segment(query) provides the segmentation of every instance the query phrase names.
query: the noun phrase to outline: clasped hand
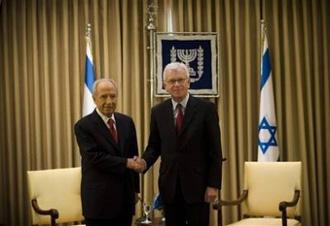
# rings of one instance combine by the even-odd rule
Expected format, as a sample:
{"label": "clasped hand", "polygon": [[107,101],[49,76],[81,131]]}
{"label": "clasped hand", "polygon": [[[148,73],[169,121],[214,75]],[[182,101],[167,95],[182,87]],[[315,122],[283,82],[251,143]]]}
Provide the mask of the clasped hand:
{"label": "clasped hand", "polygon": [[128,158],[127,161],[127,168],[131,169],[137,172],[141,173],[145,171],[147,167],[145,160],[140,157],[136,156],[132,157],[134,158]]}

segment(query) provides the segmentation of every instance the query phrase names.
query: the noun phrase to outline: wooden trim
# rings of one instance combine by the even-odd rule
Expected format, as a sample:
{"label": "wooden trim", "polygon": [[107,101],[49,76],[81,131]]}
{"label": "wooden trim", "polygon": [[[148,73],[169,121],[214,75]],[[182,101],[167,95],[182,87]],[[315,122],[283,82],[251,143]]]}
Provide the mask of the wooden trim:
{"label": "wooden trim", "polygon": [[49,215],[51,219],[51,226],[55,226],[56,224],[56,220],[59,216],[59,213],[57,209],[52,209],[44,210],[40,208],[38,204],[37,199],[32,199],[31,202],[33,208],[35,212],[41,215]]}

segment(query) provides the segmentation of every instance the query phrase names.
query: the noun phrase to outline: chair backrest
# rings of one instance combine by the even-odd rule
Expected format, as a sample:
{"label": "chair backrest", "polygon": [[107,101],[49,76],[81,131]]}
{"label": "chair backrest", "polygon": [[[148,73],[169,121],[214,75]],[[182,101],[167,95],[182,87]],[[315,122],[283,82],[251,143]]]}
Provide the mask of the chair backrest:
{"label": "chair backrest", "polygon": [[[243,205],[243,212],[248,215],[255,216],[274,216],[278,217],[282,215],[279,209],[279,203],[282,201],[290,201],[293,199],[295,190],[300,190],[301,195],[301,162],[246,162],[244,170],[244,189],[248,189],[248,196]],[[293,217],[300,214],[300,202],[299,200],[297,207],[291,207],[287,209],[287,213],[288,217]]]}
{"label": "chair backrest", "polygon": [[[53,208],[58,210],[59,214],[59,218],[55,221],[58,223],[64,223],[68,222],[81,221],[83,220],[80,193],[81,173],[81,169],[79,166],[74,168],[52,169],[49,170],[27,171],[30,203],[32,199],[36,199],[41,209],[49,209]],[[32,224],[50,224],[50,217],[37,214],[31,206]]]}

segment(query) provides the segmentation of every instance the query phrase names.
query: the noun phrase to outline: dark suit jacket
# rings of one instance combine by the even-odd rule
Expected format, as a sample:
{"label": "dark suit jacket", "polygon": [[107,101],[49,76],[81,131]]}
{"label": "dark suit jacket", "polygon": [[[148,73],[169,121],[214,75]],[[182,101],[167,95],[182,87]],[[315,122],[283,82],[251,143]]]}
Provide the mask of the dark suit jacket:
{"label": "dark suit jacket", "polygon": [[162,199],[165,203],[171,203],[174,197],[178,179],[186,202],[191,203],[203,202],[205,191],[207,186],[220,188],[221,182],[221,166],[222,162],[219,121],[217,112],[213,103],[194,97],[190,95],[185,111],[184,118],[183,127],[179,135],[176,134],[172,103],[170,99],[152,108],[150,127],[150,135],[148,145],[143,155],[147,163],[148,169],[161,155],[161,162],[159,176],[159,188]]}
{"label": "dark suit jacket", "polygon": [[135,192],[139,192],[139,175],[133,171],[126,168],[126,158],[132,157],[138,153],[136,134],[135,128],[132,118],[119,113],[114,114],[118,136],[119,144],[116,144],[112,139],[110,131],[96,111],[80,120],[75,124],[75,132],[78,144],[80,149],[82,170],[81,195],[82,201],[83,214],[85,218],[100,219],[111,219],[123,213],[134,214],[135,204]]}

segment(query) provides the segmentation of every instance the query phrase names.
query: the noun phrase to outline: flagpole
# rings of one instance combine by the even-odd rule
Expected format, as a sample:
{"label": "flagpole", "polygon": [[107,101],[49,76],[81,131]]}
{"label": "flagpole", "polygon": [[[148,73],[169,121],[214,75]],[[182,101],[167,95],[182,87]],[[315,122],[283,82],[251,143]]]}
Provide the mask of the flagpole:
{"label": "flagpole", "polygon": [[150,103],[152,107],[154,102],[153,98],[154,92],[154,76],[155,70],[154,66],[156,65],[154,61],[155,61],[155,52],[154,54],[155,48],[154,50],[155,46],[154,34],[156,30],[156,23],[155,23],[157,11],[157,0],[156,1],[152,0],[148,0],[147,10],[148,22],[147,26],[147,30],[149,33],[149,46],[146,48],[149,50],[150,62],[149,61],[150,67],[150,79],[149,77],[150,85]]}
{"label": "flagpole", "polygon": [[[261,36],[260,44],[260,48],[259,46],[260,52],[259,51],[260,55],[259,53],[260,58],[260,61],[258,62],[262,62],[263,52],[264,45],[265,33],[265,24],[264,19],[261,19],[260,26],[260,35],[261,33],[260,38]],[[260,67],[260,74],[259,72],[260,76],[262,72]]]}
{"label": "flagpole", "polygon": [[[155,62],[155,38],[154,38],[156,30],[156,24],[157,10],[158,4],[157,0],[147,0],[147,26],[146,28],[149,35],[149,45],[147,46],[147,50],[149,53],[149,78],[148,80],[150,84],[150,93],[149,91],[150,104],[151,108],[154,104],[154,96],[155,82],[154,78],[155,68],[156,63]],[[147,198],[145,197],[148,193],[149,195],[150,188],[145,184],[146,178],[142,176],[141,180],[142,186],[141,192],[142,200],[141,198],[142,205],[146,203]]]}
{"label": "flagpole", "polygon": [[173,25],[172,8],[172,0],[167,0],[165,1],[166,15],[166,24],[167,32],[172,33],[173,31]]}
{"label": "flagpole", "polygon": [[260,27],[261,25],[260,29],[261,37],[260,35],[261,39],[260,48],[261,56],[262,58],[262,54],[263,44],[265,34],[264,29],[264,17],[263,12],[264,12],[263,8],[264,4],[263,5],[263,0],[260,0]]}

